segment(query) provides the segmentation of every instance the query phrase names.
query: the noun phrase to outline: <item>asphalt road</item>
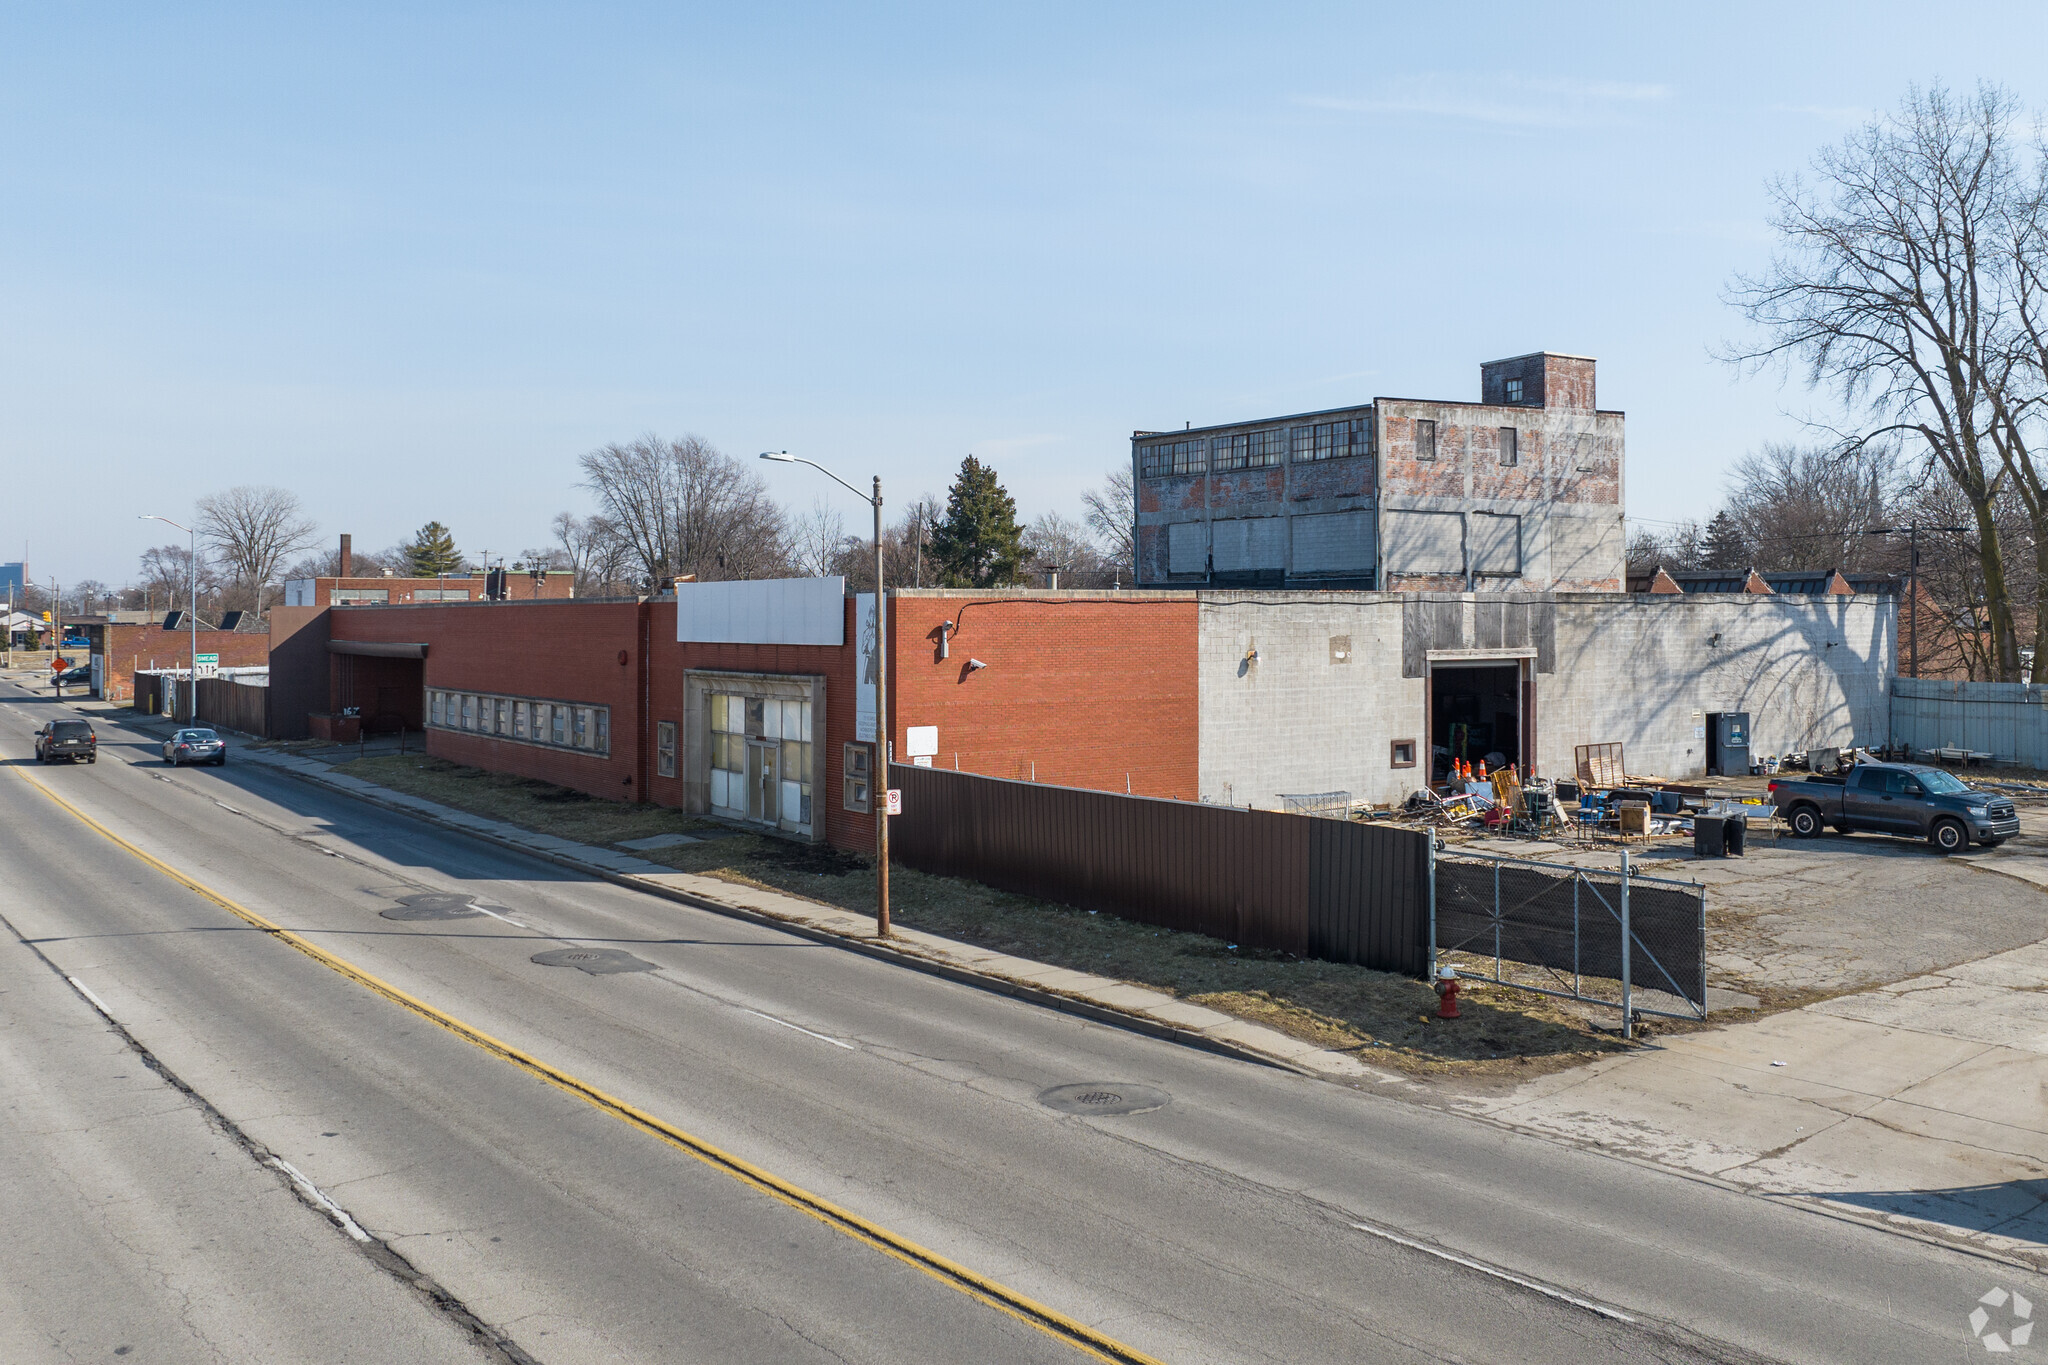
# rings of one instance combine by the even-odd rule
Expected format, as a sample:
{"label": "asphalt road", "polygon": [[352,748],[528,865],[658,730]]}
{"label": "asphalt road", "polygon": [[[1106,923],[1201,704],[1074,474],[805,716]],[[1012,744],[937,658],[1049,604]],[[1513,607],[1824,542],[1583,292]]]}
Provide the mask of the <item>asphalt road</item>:
{"label": "asphalt road", "polygon": [[[0,900],[0,1180],[0,1341],[9,1359],[215,1360],[484,1359],[471,1317],[540,1362],[1085,1360],[1088,1338],[990,1302],[1009,1294],[1162,1361],[1933,1361],[1982,1358],[1966,1317],[1994,1284],[2048,1300],[2020,1271],[1894,1235],[1320,1081],[1188,1050],[577,876],[246,765],[167,771],[148,737],[102,725],[98,765],[36,767],[27,737],[55,703],[0,685],[0,827],[8,831]],[[1038,1100],[1052,1086],[1163,1090],[1163,1107],[1113,1118],[1061,1113]],[[745,1180],[576,1093],[564,1075],[753,1165]],[[559,1070],[555,1084],[363,984],[365,974]],[[248,1149],[287,1160],[374,1238],[368,1253]],[[600,975],[530,960],[556,949],[622,949],[654,969]],[[353,978],[240,918],[137,852],[353,966]],[[419,893],[463,893],[486,912],[445,920],[387,918]],[[805,1210],[792,1188],[845,1208],[879,1234],[857,1237]],[[76,978],[192,1100],[155,1073],[64,979]],[[968,1280],[926,1273],[911,1245],[969,1268]],[[132,1238],[104,1210],[118,1203],[156,1232]],[[402,1284],[385,1246],[438,1290]]]}

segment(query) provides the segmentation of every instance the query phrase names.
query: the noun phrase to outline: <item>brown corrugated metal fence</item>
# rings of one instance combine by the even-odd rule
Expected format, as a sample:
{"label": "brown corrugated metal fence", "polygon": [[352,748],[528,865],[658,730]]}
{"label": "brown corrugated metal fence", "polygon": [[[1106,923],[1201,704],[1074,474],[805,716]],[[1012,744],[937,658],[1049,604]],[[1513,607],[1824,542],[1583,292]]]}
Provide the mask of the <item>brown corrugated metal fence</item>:
{"label": "brown corrugated metal fence", "polygon": [[1036,784],[899,764],[891,766],[891,784],[903,791],[903,813],[891,821],[892,854],[909,866],[1171,929],[1200,933],[1239,944],[1420,975],[1428,957],[1428,835],[1419,832],[1341,821]]}

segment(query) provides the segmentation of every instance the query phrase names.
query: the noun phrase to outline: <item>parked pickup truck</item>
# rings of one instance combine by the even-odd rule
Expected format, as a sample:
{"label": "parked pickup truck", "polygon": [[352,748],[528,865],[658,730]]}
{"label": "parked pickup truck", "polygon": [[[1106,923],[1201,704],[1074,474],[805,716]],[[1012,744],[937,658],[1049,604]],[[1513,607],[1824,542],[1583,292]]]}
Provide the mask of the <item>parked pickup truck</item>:
{"label": "parked pickup truck", "polygon": [[1995,847],[2020,830],[2012,799],[1977,790],[1941,769],[1917,765],[1864,762],[1841,776],[1817,776],[1802,780],[1776,779],[1769,784],[1774,804],[1795,837],[1813,837],[1830,825],[1841,832],[1866,831],[1922,837],[1944,854],[1962,851],[1973,841]]}

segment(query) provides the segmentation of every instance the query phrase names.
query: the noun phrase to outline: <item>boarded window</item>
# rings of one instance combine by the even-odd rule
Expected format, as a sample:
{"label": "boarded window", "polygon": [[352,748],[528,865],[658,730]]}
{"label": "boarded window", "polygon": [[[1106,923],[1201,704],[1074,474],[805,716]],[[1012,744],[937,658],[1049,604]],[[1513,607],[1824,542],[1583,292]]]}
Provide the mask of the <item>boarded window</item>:
{"label": "boarded window", "polygon": [[1518,430],[1512,427],[1503,427],[1498,430],[1497,444],[1499,456],[1499,463],[1503,466],[1514,466],[1518,464]]}
{"label": "boarded window", "polygon": [[1208,571],[1208,549],[1206,524],[1201,522],[1184,522],[1171,525],[1168,529],[1168,572],[1172,574],[1202,574]]}
{"label": "boarded window", "polygon": [[676,777],[677,743],[678,725],[672,721],[663,721],[657,723],[657,775],[666,778]]}
{"label": "boarded window", "polygon": [[1429,419],[1417,419],[1414,424],[1414,459],[1419,460],[1434,460],[1436,456],[1436,421]]}
{"label": "boarded window", "polygon": [[1241,572],[1283,568],[1286,529],[1284,516],[1219,520],[1213,524],[1213,566],[1217,573]]}
{"label": "boarded window", "polygon": [[1519,576],[1522,571],[1521,522],[1520,516],[1478,512],[1469,514],[1469,531],[1473,574]]}
{"label": "boarded window", "polygon": [[1292,573],[1296,576],[1360,575],[1371,572],[1374,566],[1375,550],[1373,512],[1366,510],[1303,515],[1293,518]]}

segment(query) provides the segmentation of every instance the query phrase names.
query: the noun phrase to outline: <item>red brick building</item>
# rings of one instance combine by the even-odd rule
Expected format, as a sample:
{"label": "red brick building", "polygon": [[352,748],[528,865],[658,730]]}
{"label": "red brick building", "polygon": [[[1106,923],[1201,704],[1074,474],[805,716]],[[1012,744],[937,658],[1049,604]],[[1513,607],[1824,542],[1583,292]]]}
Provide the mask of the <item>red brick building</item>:
{"label": "red brick building", "polygon": [[[839,643],[678,640],[676,598],[278,608],[273,614],[273,726],[280,735],[303,735],[305,715],[358,711],[366,731],[424,730],[427,752],[461,763],[544,780],[612,799],[645,800],[858,849],[872,847],[873,746],[862,733],[856,707],[865,658],[860,633],[873,599],[845,597],[836,580],[823,580],[837,629],[818,624],[812,637]],[[909,726],[936,732],[934,764],[986,774],[1190,799],[1197,795],[1195,601],[1185,594],[962,592],[892,593],[889,724],[883,729],[905,761]],[[1087,697],[1074,696],[1073,677],[1092,679]],[[773,634],[752,620],[736,633]]]}
{"label": "red brick building", "polygon": [[[190,668],[193,634],[188,628],[165,630],[160,622],[124,623],[100,621],[77,623],[87,639],[89,660],[95,669],[98,696],[107,701],[126,702],[134,700],[134,673],[153,670],[185,670]],[[223,631],[202,627],[197,633],[199,653],[217,653],[220,668],[264,667],[269,661],[270,635],[252,631]]]}

